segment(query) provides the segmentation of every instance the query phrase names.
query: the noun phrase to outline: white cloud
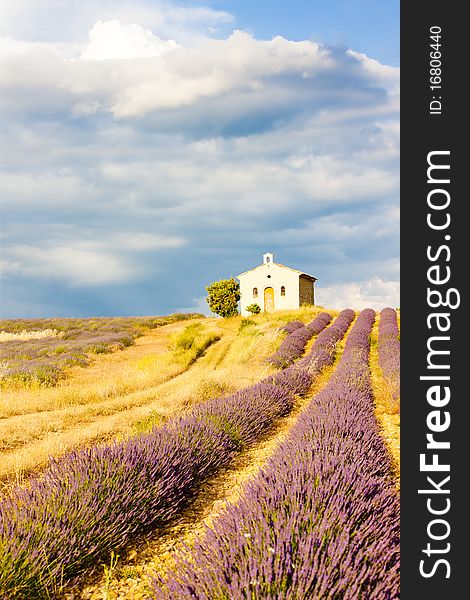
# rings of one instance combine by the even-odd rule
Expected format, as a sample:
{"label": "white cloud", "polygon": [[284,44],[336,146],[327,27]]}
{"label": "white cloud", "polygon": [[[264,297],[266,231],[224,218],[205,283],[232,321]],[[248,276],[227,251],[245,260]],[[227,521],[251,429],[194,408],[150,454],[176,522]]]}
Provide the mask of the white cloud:
{"label": "white cloud", "polygon": [[2,203],[5,208],[30,208],[34,209],[41,208],[46,210],[59,209],[66,212],[68,208],[75,209],[76,203],[80,197],[83,206],[95,203],[95,207],[100,204],[99,192],[91,182],[87,182],[80,174],[59,169],[54,173],[8,173],[0,174],[0,192],[2,196]]}
{"label": "white cloud", "polygon": [[[279,36],[270,41],[258,41],[246,32],[236,31],[225,40],[206,39],[198,48],[183,48],[173,40],[164,40],[138,24],[124,24],[115,19],[108,22],[96,21],[89,34],[91,42],[83,48],[79,61],[70,56],[76,49],[49,43],[13,42],[7,39],[1,41],[1,60],[4,74],[0,82],[13,97],[20,96],[22,103],[32,111],[50,111],[51,103],[57,108],[66,108],[74,114],[91,114],[99,110],[110,110],[117,118],[143,115],[151,111],[188,106],[204,98],[211,98],[239,90],[247,98],[272,86],[270,78],[293,75],[302,80],[335,69],[335,63],[330,59],[328,50],[313,42],[291,42]],[[296,94],[295,89],[284,98],[284,103]],[[29,93],[25,95],[25,85]]]}
{"label": "white cloud", "polygon": [[318,285],[316,289],[316,303],[322,306],[337,309],[352,308],[358,310],[366,308],[371,308],[375,310],[380,310],[387,306],[396,307],[400,307],[400,286],[398,281],[385,281],[378,277],[375,277],[371,279],[360,283],[352,283],[338,284],[323,288]]}
{"label": "white cloud", "polygon": [[217,316],[209,310],[208,304],[206,300],[206,296],[201,296],[203,297],[192,298],[192,304],[189,306],[184,306],[175,308],[175,312],[180,312],[187,313],[194,312],[201,313],[208,316],[215,317],[213,316]]}
{"label": "white cloud", "polygon": [[79,57],[85,60],[96,60],[119,59],[131,60],[137,58],[159,57],[180,47],[174,40],[165,41],[153,35],[151,31],[135,23],[123,24],[116,19],[106,22],[99,20],[95,23],[89,33],[89,42]]}
{"label": "white cloud", "polygon": [[115,235],[111,234],[107,239],[107,244],[120,249],[138,252],[144,251],[177,248],[187,245],[187,240],[177,237],[168,237],[139,232],[135,232],[129,231],[128,233]]}
{"label": "white cloud", "polygon": [[117,95],[111,109],[115,116],[122,117],[142,115],[154,110],[173,108],[191,105],[204,98],[210,98],[236,90],[241,90],[248,95],[263,89],[266,84],[265,79],[279,74],[295,73],[300,77],[310,77],[316,72],[326,70],[332,66],[327,50],[312,42],[291,42],[279,36],[268,42],[255,40],[250,34],[236,30],[227,40],[206,40],[198,49],[188,49],[166,56],[164,61],[154,62],[147,65],[148,70],[138,84],[125,86]]}
{"label": "white cloud", "polygon": [[366,54],[349,49],[347,52],[348,55],[354,58],[361,63],[365,70],[370,74],[372,79],[385,85],[388,89],[394,93],[397,93],[399,89],[399,68],[381,64],[380,62],[367,56]]}
{"label": "white cloud", "polygon": [[6,273],[19,274],[26,278],[63,281],[72,286],[85,287],[101,286],[113,283],[122,283],[136,279],[142,274],[138,266],[130,264],[127,259],[105,252],[96,250],[78,245],[74,247],[55,245],[49,248],[42,248],[30,245],[23,244],[7,248],[7,258],[4,266]]}

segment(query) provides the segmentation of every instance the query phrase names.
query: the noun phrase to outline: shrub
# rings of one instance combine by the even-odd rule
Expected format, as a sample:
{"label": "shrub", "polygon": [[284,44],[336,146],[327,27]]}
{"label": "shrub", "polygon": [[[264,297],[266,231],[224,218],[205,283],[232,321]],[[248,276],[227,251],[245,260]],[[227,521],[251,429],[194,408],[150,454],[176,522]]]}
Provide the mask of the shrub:
{"label": "shrub", "polygon": [[50,365],[33,365],[30,367],[20,367],[15,370],[10,369],[3,377],[4,381],[27,386],[30,385],[34,386],[38,385],[42,387],[51,387],[56,385],[63,376],[62,371],[57,367]]}
{"label": "shrub", "polygon": [[134,338],[131,336],[125,336],[118,338],[118,342],[123,348],[128,347],[134,344]]}
{"label": "shrub", "polygon": [[173,348],[176,350],[187,350],[191,349],[194,345],[197,337],[202,333],[203,328],[201,323],[195,323],[189,325],[185,327],[183,331],[178,334],[174,339],[173,344]]}
{"label": "shrub", "polygon": [[227,317],[236,316],[238,313],[238,302],[240,298],[240,287],[233,277],[230,279],[221,280],[208,285],[206,288],[208,295],[206,299],[209,305],[211,311],[225,318]]}
{"label": "shrub", "polygon": [[244,329],[253,325],[256,325],[254,321],[251,319],[247,319],[245,318],[241,320],[238,330],[239,333],[243,331]]}
{"label": "shrub", "polygon": [[147,433],[153,429],[157,426],[163,424],[167,417],[161,413],[155,410],[151,410],[149,414],[138,421],[133,425],[133,431],[137,434]]}
{"label": "shrub", "polygon": [[[67,351],[67,346],[63,345],[59,345],[61,346],[57,346],[52,352],[54,354],[59,354],[66,353]],[[45,352],[43,351],[41,351],[37,354],[45,354]],[[46,351],[47,353],[47,350]]]}
{"label": "shrub", "polygon": [[246,307],[246,309],[247,311],[254,315],[257,314],[258,314],[261,312],[261,308],[258,304],[254,303],[251,304]]}
{"label": "shrub", "polygon": [[102,354],[110,352],[110,349],[108,345],[104,343],[98,343],[89,346],[85,348],[85,351],[89,353],[96,354]]}
{"label": "shrub", "polygon": [[187,368],[196,360],[201,356],[208,347],[220,339],[220,335],[212,332],[205,332],[202,323],[196,323],[187,326],[183,331],[174,338],[173,345],[173,353],[174,359]]}

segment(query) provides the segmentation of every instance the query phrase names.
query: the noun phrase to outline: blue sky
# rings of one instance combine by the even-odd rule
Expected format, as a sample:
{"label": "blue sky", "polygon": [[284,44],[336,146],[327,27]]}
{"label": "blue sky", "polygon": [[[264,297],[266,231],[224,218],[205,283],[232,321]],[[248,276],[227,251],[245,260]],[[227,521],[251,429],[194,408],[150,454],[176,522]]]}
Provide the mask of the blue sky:
{"label": "blue sky", "polygon": [[235,26],[244,29],[251,29],[259,39],[269,39],[275,35],[281,35],[291,40],[315,39],[328,44],[342,45],[364,53],[388,65],[399,66],[399,0],[291,0],[245,0],[219,1],[215,0],[207,4],[213,8],[230,12],[234,17]]}
{"label": "blue sky", "polygon": [[244,1],[174,2],[166,0],[20,0],[0,6],[0,192],[2,200],[1,307],[4,317],[152,315],[182,310],[207,311],[204,286],[219,278],[233,276],[260,263],[263,252],[273,251],[277,261],[317,276],[317,301],[328,308],[399,306],[399,3],[373,0],[316,2]]}

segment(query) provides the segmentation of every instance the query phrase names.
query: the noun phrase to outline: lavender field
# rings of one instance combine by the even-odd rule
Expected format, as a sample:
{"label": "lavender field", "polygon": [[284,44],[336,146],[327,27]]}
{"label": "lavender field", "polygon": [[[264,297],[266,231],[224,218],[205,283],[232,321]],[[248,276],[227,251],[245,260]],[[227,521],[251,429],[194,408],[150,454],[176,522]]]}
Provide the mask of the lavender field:
{"label": "lavender field", "polygon": [[372,310],[361,312],[349,336],[337,370],[326,387],[307,407],[288,438],[277,450],[266,466],[248,486],[240,502],[230,506],[196,544],[191,553],[179,558],[175,570],[171,571],[165,581],[156,581],[154,597],[169,600],[173,598],[284,598],[288,599],[309,598],[379,599],[399,597],[399,518],[398,499],[390,477],[389,459],[374,418],[368,370],[368,339],[375,317]]}
{"label": "lavender field", "polygon": [[119,350],[132,345],[135,339],[147,331],[173,322],[203,316],[199,314],[185,314],[181,313],[164,317],[124,318],[104,318],[82,319],[68,318],[58,319],[22,319],[0,320],[0,384],[22,384],[35,383],[47,386],[55,385],[63,375],[65,367],[76,366],[88,366],[91,356]]}
{"label": "lavender field", "polygon": [[[41,473],[16,486],[0,499],[0,598],[84,598],[239,599],[309,598],[314,599],[399,598],[399,539],[398,498],[388,450],[375,417],[369,358],[372,324],[379,319],[378,358],[383,379],[399,376],[399,337],[395,310],[386,309],[377,315],[370,309],[359,313],[346,309],[334,317],[334,310],[277,322],[267,316],[254,317],[251,327],[238,327],[236,319],[229,326],[236,333],[229,350],[214,348],[210,368],[233,359],[233,349],[264,340],[265,354],[254,348],[262,378],[233,392],[202,400],[149,430],[124,440],[75,449],[51,461]],[[272,439],[273,449],[257,473],[248,478],[236,502],[230,502],[202,528],[202,533],[174,541],[175,553],[169,558],[153,557],[167,567],[154,570],[137,561],[139,544],[151,533],[154,539],[178,525],[209,483],[214,487],[238,456],[255,456],[257,448]],[[97,573],[104,563],[104,580],[86,588],[90,572]]]}

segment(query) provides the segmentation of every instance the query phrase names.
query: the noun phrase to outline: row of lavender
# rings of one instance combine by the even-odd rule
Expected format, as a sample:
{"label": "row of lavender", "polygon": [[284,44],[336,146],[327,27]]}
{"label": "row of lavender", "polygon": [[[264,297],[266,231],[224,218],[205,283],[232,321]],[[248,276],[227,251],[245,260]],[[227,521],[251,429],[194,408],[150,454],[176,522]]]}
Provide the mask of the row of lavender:
{"label": "row of lavender", "polygon": [[325,388],[314,399],[298,420],[290,435],[247,489],[239,502],[228,507],[187,554],[178,558],[174,571],[170,572],[166,581],[155,581],[155,597],[160,600],[183,599],[245,598],[297,600],[301,598],[356,600],[360,598],[387,600],[399,597],[399,514],[398,499],[391,482],[389,458],[374,417],[368,362],[369,337],[375,317],[373,310],[366,309],[359,316],[348,337],[339,365]]}
{"label": "row of lavender", "polygon": [[392,308],[387,307],[381,311],[378,332],[378,352],[379,364],[385,377],[389,382],[392,388],[392,393],[395,399],[400,395],[400,348],[399,331],[396,311]]}
{"label": "row of lavender", "polygon": [[[99,557],[104,557],[126,543],[139,532],[167,523],[180,511],[205,477],[229,462],[236,451],[252,442],[271,426],[274,420],[291,409],[295,394],[305,394],[322,365],[333,361],[334,351],[331,340],[339,340],[346,332],[354,315],[353,311],[345,311],[325,333],[323,344],[320,334],[308,357],[313,368],[299,368],[295,365],[231,396],[206,402],[148,434],[124,442],[72,452],[62,461],[54,461],[43,475],[26,488],[19,488],[0,504],[0,597],[11,598],[49,597],[58,591],[62,582],[71,581]],[[325,343],[331,351],[329,355],[322,350]],[[322,359],[318,361],[316,346]]]}
{"label": "row of lavender", "polygon": [[270,363],[279,368],[284,368],[290,365],[303,354],[307,342],[321,331],[330,323],[332,316],[326,312],[322,312],[311,322],[305,325],[300,321],[292,321],[283,328],[288,334],[281,344],[278,350],[271,356],[267,359]]}

